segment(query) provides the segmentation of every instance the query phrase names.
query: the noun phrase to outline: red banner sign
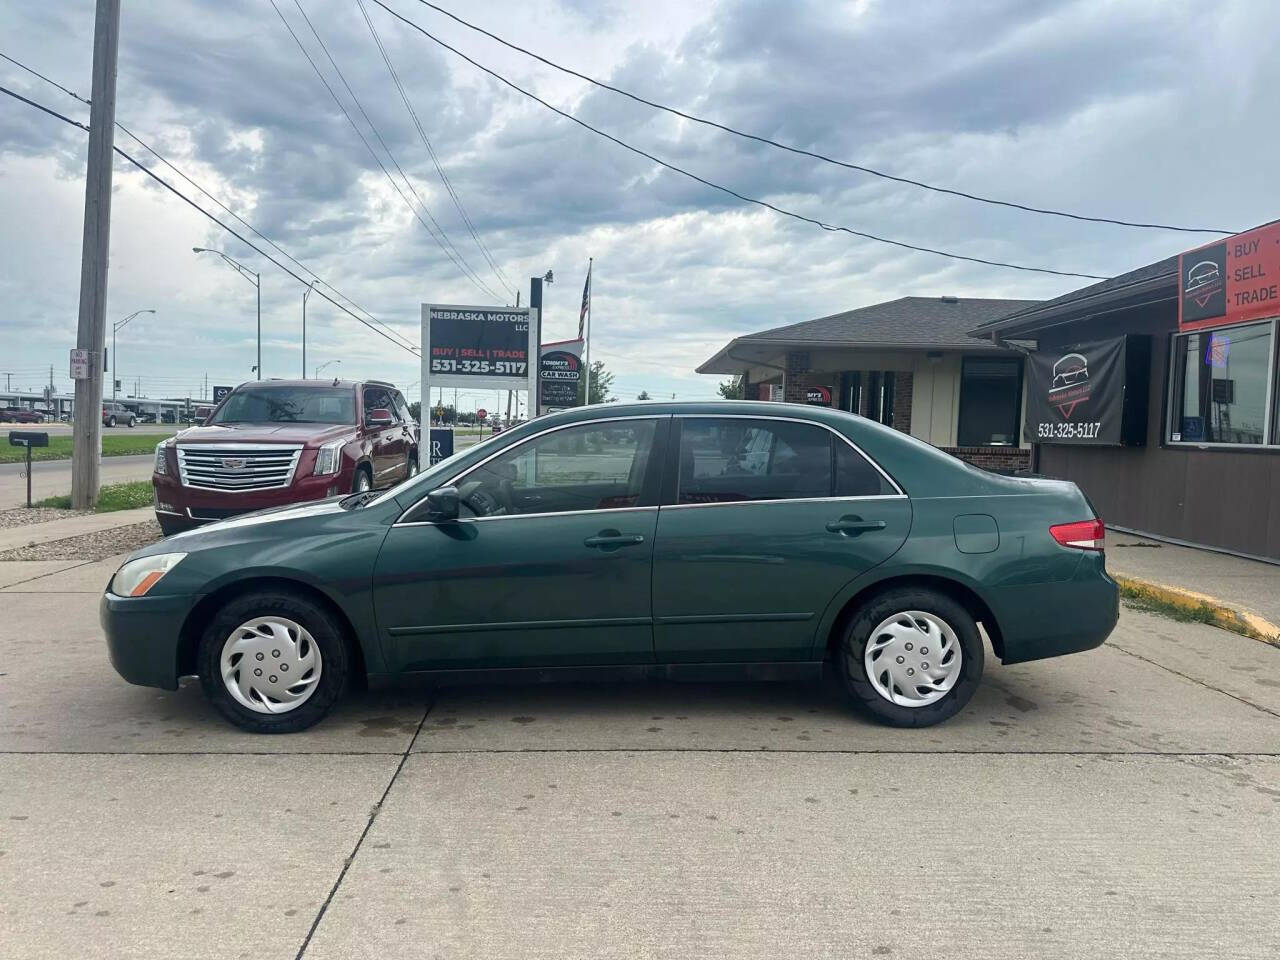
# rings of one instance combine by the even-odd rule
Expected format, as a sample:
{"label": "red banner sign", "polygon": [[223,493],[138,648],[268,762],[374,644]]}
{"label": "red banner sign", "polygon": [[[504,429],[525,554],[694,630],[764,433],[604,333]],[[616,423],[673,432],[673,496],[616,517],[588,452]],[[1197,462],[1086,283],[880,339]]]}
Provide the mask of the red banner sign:
{"label": "red banner sign", "polygon": [[1280,314],[1280,221],[1231,237],[1180,255],[1179,260],[1179,329],[1184,332],[1228,325]]}

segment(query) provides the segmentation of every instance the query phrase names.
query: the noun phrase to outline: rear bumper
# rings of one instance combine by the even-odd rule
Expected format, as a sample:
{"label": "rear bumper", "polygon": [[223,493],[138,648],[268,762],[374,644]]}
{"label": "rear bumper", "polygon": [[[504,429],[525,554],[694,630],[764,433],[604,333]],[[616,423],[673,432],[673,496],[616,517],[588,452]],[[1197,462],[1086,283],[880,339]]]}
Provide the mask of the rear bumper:
{"label": "rear bumper", "polygon": [[1011,586],[992,590],[990,599],[1003,639],[1002,662],[1007,665],[1091,650],[1103,644],[1116,625],[1119,613],[1119,587],[1107,574],[1102,554],[1088,553],[1083,555],[1073,577],[1068,580],[1034,585]]}
{"label": "rear bumper", "polygon": [[178,685],[181,632],[188,615],[198,598],[186,596],[168,596],[125,598],[106,593],[99,602],[100,623],[104,632],[110,661],[117,674],[130,683],[144,686],[176,689]]}
{"label": "rear bumper", "polygon": [[322,476],[296,476],[290,486],[276,489],[241,493],[203,490],[183,486],[176,476],[169,475],[152,475],[157,513],[169,516],[175,525],[191,527],[269,508],[319,500],[352,490],[353,470],[345,464],[337,474]]}

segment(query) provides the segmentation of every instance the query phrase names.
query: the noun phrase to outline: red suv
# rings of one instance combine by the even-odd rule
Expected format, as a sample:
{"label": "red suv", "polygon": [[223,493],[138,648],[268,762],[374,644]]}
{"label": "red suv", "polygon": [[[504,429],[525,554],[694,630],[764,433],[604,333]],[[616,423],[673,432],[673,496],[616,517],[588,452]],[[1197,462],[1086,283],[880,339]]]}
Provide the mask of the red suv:
{"label": "red suv", "polygon": [[419,430],[400,391],[390,383],[301,380],[242,383],[222,401],[205,423],[190,428],[156,446],[153,479],[157,520],[166,535],[209,522],[263,509],[392,485],[418,473]]}

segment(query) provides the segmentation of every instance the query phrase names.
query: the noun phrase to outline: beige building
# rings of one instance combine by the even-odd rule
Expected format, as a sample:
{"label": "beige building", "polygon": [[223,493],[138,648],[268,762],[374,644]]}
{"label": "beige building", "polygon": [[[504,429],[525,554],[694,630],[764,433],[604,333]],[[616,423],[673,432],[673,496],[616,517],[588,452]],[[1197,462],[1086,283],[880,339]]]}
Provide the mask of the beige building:
{"label": "beige building", "polygon": [[835,406],[883,422],[986,468],[1011,471],[1028,468],[1030,443],[1023,435],[1023,354],[967,335],[978,326],[1030,306],[1038,301],[944,297],[906,297],[892,301],[737,337],[696,369],[699,373],[743,376],[745,397]]}

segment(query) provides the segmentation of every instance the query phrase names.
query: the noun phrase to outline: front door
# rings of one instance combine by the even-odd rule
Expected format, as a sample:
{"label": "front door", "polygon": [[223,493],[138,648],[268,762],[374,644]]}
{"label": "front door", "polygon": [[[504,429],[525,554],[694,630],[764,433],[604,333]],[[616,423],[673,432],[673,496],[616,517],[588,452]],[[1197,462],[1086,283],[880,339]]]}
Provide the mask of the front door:
{"label": "front door", "polygon": [[669,471],[675,482],[667,484],[659,517],[654,562],[655,649],[658,662],[734,662],[801,660],[811,657],[818,621],[840,588],[889,557],[903,544],[910,527],[910,503],[887,477],[841,436],[818,424],[780,418],[684,417],[674,426]]}
{"label": "front door", "polygon": [[537,435],[480,463],[455,481],[463,505],[460,520],[430,523],[411,510],[389,533],[375,567],[374,602],[384,649],[396,670],[653,663],[651,580],[661,458],[652,455],[660,446],[670,418],[641,417],[574,424]]}
{"label": "front door", "polygon": [[[407,450],[403,442],[403,432],[401,424],[394,422],[399,418],[390,389],[380,386],[371,386],[364,389],[364,414],[366,428],[374,431],[372,437],[372,457],[374,473],[374,486],[378,488],[386,487],[402,479]],[[389,411],[393,418],[393,425],[374,428],[369,422],[370,413],[375,409]]]}

